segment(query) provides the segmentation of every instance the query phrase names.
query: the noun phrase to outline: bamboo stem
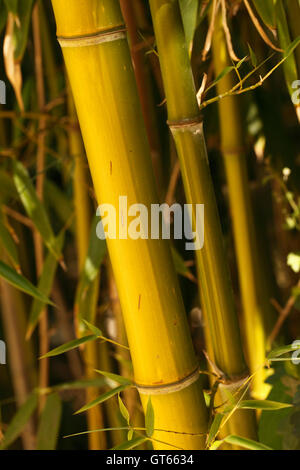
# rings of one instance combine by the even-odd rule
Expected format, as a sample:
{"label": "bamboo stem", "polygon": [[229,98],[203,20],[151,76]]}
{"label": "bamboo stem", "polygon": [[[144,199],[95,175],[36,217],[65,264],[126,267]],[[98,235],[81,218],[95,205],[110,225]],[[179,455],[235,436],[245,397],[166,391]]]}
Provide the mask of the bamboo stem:
{"label": "bamboo stem", "polygon": [[[107,0],[52,0],[57,23],[59,37],[75,39],[61,39],[61,43],[75,101],[98,201],[118,208],[120,195],[127,195],[128,205],[135,203],[144,204],[150,211],[150,205],[158,201],[155,186],[150,154],[135,82],[128,45],[122,32],[124,28],[119,2]],[[145,239],[141,238],[136,240],[116,238],[107,240],[109,252],[118,289],[133,361],[135,381],[141,386],[164,386],[188,378],[197,366],[183,305],[168,243],[164,240]],[[156,428],[174,431],[178,434],[155,431],[154,437],[169,444],[169,449],[174,445],[186,449],[201,448],[204,444],[203,436],[198,435],[206,432],[206,412],[199,379],[192,384],[177,392],[152,396]],[[95,41],[94,45],[81,45],[75,37],[84,35],[87,41]],[[143,407],[147,408],[148,396],[141,392]],[[156,448],[167,447],[159,443],[155,443]],[[122,226],[117,222],[117,230]]]}
{"label": "bamboo stem", "polygon": [[[34,43],[35,53],[35,69],[37,88],[37,94],[39,111],[42,111],[45,105],[45,94],[43,73],[42,50],[40,30],[39,9],[39,2],[37,2],[34,7],[32,15],[32,23]],[[44,118],[40,118],[38,127],[37,158],[37,167],[36,189],[38,197],[42,200],[45,175],[44,169],[45,165],[45,134],[46,122]],[[39,348],[39,352],[40,356],[44,356],[49,351],[48,321],[47,307],[42,312],[39,324],[39,337],[40,341]],[[36,260],[37,275],[41,276],[43,265],[43,244],[41,236],[36,230],[34,233],[34,241]],[[40,360],[39,365],[39,387],[43,389],[47,388],[49,377],[49,360],[45,358]],[[39,403],[39,409],[41,413],[46,400],[45,395],[40,394]]]}
{"label": "bamboo stem", "polygon": [[[185,45],[185,38],[178,0],[150,0],[150,4],[166,95],[169,123],[175,142],[180,163],[187,201],[193,205],[192,223],[193,231],[198,230],[195,225],[196,217],[196,204],[205,204],[205,240],[203,248],[196,251],[197,262],[201,300],[206,318],[209,342],[212,346],[215,364],[223,373],[229,383],[233,384],[246,374],[246,369],[240,337],[238,321],[235,310],[231,285],[217,207],[210,173],[202,124],[200,120],[195,86],[188,51]],[[256,438],[256,432],[252,413],[245,413],[243,427],[244,436]]]}
{"label": "bamboo stem", "polygon": [[[270,312],[271,305],[264,290],[263,274],[259,265],[258,250],[253,215],[245,155],[242,122],[237,97],[231,96],[219,101],[219,107],[221,143],[229,191],[229,198],[235,243],[243,310],[243,317],[245,329],[245,339],[247,347],[247,357],[251,374],[255,373],[252,384],[252,392],[254,397],[258,399],[264,399],[269,390],[268,386],[264,384],[266,373],[262,366],[265,362],[266,338],[264,319]],[[214,34],[212,40],[212,45],[215,73],[216,77],[231,63],[228,55],[222,25],[222,19],[220,11],[216,17]],[[235,81],[232,74],[228,74],[217,83],[218,94],[222,94],[235,85]]]}

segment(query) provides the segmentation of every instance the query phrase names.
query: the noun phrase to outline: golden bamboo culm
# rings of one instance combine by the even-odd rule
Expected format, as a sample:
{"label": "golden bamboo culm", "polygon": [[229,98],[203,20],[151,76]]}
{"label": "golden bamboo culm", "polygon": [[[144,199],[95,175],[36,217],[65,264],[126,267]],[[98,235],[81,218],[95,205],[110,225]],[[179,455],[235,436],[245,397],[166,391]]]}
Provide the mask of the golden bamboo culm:
{"label": "golden bamboo culm", "polygon": [[[117,1],[104,0],[52,0],[57,24],[57,33],[63,51],[95,189],[99,203],[108,203],[118,208],[119,196],[127,195],[128,204],[141,203],[149,209],[151,204],[157,202],[157,198],[149,148],[144,127],[122,15]],[[153,405],[156,431],[153,436],[155,448],[169,448],[198,449],[204,446],[207,422],[206,409],[199,379],[198,364],[195,356],[176,275],[167,241],[150,239],[108,239],[108,248],[119,294],[134,368],[134,376],[145,410],[150,396]],[[117,220],[117,233],[120,224]]]}
{"label": "golden bamboo culm", "polygon": [[[245,342],[247,346],[247,357],[250,370],[253,375],[251,387],[253,396],[257,399],[265,399],[269,390],[269,386],[265,384],[266,372],[263,366],[266,359],[266,318],[270,313],[271,305],[268,299],[266,285],[262,268],[259,263],[258,251],[247,171],[247,167],[244,147],[243,130],[238,98],[231,96],[218,102],[219,108],[221,143],[228,186],[229,200],[232,218],[238,269],[242,300],[243,310],[242,314],[245,327]],[[224,69],[230,65],[226,44],[225,34],[223,29],[221,12],[219,10],[215,19],[215,27],[212,42],[213,58],[215,77],[219,76]],[[217,91],[220,95],[231,89],[235,84],[234,75],[227,73],[217,84]]]}
{"label": "golden bamboo culm", "polygon": [[[228,391],[235,394],[247,376],[247,371],[240,336],[238,320],[235,309],[231,284],[224,246],[221,228],[208,161],[202,123],[197,100],[195,86],[187,47],[185,45],[185,35],[178,0],[149,0],[165,90],[168,113],[168,123],[176,144],[187,201],[195,209],[198,204],[205,204],[205,241],[202,249],[196,251],[198,273],[201,301],[206,323],[206,336],[213,352],[213,360],[223,375],[226,383],[220,387],[223,397],[223,401],[228,399]],[[230,420],[230,432],[256,439],[256,425],[253,411],[245,412],[237,411]],[[193,232],[197,230],[195,210],[193,210],[192,217]]]}

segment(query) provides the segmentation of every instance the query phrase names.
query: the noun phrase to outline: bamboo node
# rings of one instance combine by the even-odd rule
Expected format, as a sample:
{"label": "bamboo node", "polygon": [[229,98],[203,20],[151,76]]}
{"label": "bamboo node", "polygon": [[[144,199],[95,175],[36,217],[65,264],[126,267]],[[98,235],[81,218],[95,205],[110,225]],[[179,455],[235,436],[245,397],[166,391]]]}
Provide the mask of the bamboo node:
{"label": "bamboo node", "polygon": [[66,37],[62,36],[58,36],[57,39],[59,43],[62,48],[71,47],[75,48],[78,47],[83,47],[97,45],[103,43],[115,41],[121,39],[125,39],[127,30],[125,24],[114,28],[103,30],[87,35],[74,36]]}
{"label": "bamboo node", "polygon": [[250,379],[249,372],[248,370],[242,374],[238,376],[233,376],[229,377],[223,376],[222,380],[220,381],[219,386],[221,389],[236,390],[243,387]]}
{"label": "bamboo node", "polygon": [[192,132],[198,129],[199,129],[200,124],[202,127],[203,119],[203,115],[199,115],[191,118],[187,118],[180,120],[176,121],[172,121],[168,120],[167,123],[171,131],[171,132],[181,130],[191,130]]}
{"label": "bamboo node", "polygon": [[157,395],[168,394],[180,391],[186,388],[191,385],[199,379],[200,373],[200,369],[198,365],[197,367],[192,373],[185,377],[177,381],[171,383],[167,383],[153,386],[142,385],[135,383],[135,386],[140,393],[144,395]]}

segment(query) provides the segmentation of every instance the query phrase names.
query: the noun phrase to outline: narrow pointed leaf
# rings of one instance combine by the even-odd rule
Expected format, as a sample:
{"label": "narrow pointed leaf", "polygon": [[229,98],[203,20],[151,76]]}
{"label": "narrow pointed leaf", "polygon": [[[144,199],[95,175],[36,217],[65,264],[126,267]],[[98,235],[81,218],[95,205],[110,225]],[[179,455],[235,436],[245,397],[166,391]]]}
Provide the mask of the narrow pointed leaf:
{"label": "narrow pointed leaf", "polygon": [[270,410],[277,410],[290,407],[293,405],[286,403],[282,403],[274,401],[266,400],[245,400],[240,402],[238,406],[239,408],[248,409]]}
{"label": "narrow pointed leaf", "polygon": [[[40,278],[38,284],[38,288],[45,296],[49,296],[52,287],[55,274],[57,266],[57,261],[56,257],[51,253],[53,252],[49,252],[44,263],[43,270]],[[34,300],[31,308],[28,327],[26,335],[26,338],[29,339],[38,323],[41,314],[45,305],[45,303],[38,300]],[[57,253],[61,253],[64,240],[64,230],[57,238],[56,247]]]}
{"label": "narrow pointed leaf", "polygon": [[130,450],[135,448],[145,443],[148,439],[143,437],[139,437],[130,441],[126,441],[121,444],[117,446],[110,450]]}
{"label": "narrow pointed leaf", "polygon": [[122,385],[131,385],[132,383],[133,382],[129,379],[119,375],[105,371],[100,370],[96,370],[96,372],[113,381],[118,383]]}
{"label": "narrow pointed leaf", "polygon": [[269,447],[263,444],[250,439],[249,439],[234,435],[230,435],[222,440],[226,442],[233,445],[236,445],[249,450],[274,450]]}
{"label": "narrow pointed leaf", "polygon": [[151,397],[150,396],[148,400],[147,407],[145,417],[145,421],[146,433],[148,437],[152,437],[152,436],[154,432],[154,419],[155,419],[153,406],[152,405]]}
{"label": "narrow pointed leaf", "polygon": [[29,295],[46,304],[55,305],[27,279],[18,273],[12,268],[6,264],[0,261],[0,277],[2,278],[10,284],[25,293]]}
{"label": "narrow pointed leaf", "polygon": [[28,215],[41,235],[45,244],[58,260],[60,256],[56,247],[56,240],[44,206],[38,197],[25,167],[20,162],[14,161],[14,180],[19,196]]}
{"label": "narrow pointed leaf", "polygon": [[57,356],[69,351],[89,342],[93,341],[97,339],[97,336],[93,335],[88,335],[71,341],[60,346],[48,352],[48,353],[41,357],[41,358],[52,357]]}
{"label": "narrow pointed leaf", "polygon": [[123,386],[118,387],[111,390],[96,398],[96,399],[89,403],[84,406],[74,414],[78,414],[86,411],[92,408],[97,405],[106,401],[112,397],[123,391],[127,386],[123,385]]}
{"label": "narrow pointed leaf", "polygon": [[129,427],[130,423],[130,416],[128,411],[123,401],[120,396],[121,395],[118,395],[118,399],[119,407],[121,414],[125,420]]}
{"label": "narrow pointed leaf", "polygon": [[62,403],[60,397],[57,393],[53,393],[48,396],[40,419],[37,438],[37,450],[54,450],[56,449],[59,430],[61,418],[62,410]]}
{"label": "narrow pointed leaf", "polygon": [[38,397],[36,393],[32,393],[27,400],[18,410],[8,427],[4,436],[4,439],[1,444],[0,447],[1,450],[8,448],[20,435],[25,427],[36,408],[38,403]]}

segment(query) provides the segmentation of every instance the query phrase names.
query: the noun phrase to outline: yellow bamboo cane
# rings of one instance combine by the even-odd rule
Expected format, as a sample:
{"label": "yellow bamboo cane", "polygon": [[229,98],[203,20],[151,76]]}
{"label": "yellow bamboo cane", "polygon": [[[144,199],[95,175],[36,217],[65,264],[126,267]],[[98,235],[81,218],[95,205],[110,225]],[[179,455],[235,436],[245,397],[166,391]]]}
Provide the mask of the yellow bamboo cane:
{"label": "yellow bamboo cane", "polygon": [[[150,211],[150,205],[157,202],[157,197],[150,155],[127,42],[124,32],[124,25],[118,2],[109,0],[52,0],[58,29],[58,34],[69,76],[98,201],[110,204],[118,210],[120,196],[127,196],[128,206],[137,203],[144,204]],[[117,239],[108,239],[108,247],[120,298],[134,367],[135,380],[140,391],[143,403],[146,408],[150,392],[155,416],[155,439],[169,443],[169,447],[176,446],[187,449],[201,448],[204,444],[203,436],[196,435],[206,432],[206,412],[202,393],[196,371],[198,366],[194,353],[183,305],[168,243],[164,240],[146,239]],[[166,448],[167,446],[156,441],[155,448]],[[123,227],[117,220],[117,232]]]}
{"label": "yellow bamboo cane", "polygon": [[[237,386],[247,373],[240,337],[238,321],[235,310],[231,285],[217,207],[209,167],[203,129],[196,96],[196,92],[180,11],[178,0],[150,0],[150,4],[166,96],[170,130],[173,135],[181,165],[181,170],[187,201],[193,205],[192,220],[193,230],[201,237],[199,227],[196,226],[196,204],[205,204],[205,239],[203,248],[196,252],[201,300],[207,323],[207,334],[213,353],[215,363],[224,375],[227,384],[221,387],[226,400],[227,391],[236,392]],[[256,432],[253,412],[243,414],[243,419],[237,414],[232,416],[230,422],[232,429],[239,430],[239,434],[252,438],[256,438]]]}
{"label": "yellow bamboo cane", "polygon": [[[228,185],[230,207],[231,211],[242,300],[245,337],[247,348],[247,357],[251,373],[253,374],[252,389],[253,396],[258,399],[265,399],[270,387],[264,383],[266,375],[263,365],[265,361],[266,341],[266,333],[264,325],[264,317],[270,314],[270,304],[263,290],[265,286],[262,279],[262,273],[259,265],[258,252],[247,172],[241,116],[237,97],[232,96],[219,101],[219,107],[221,143]],[[212,41],[214,69],[216,77],[231,63],[227,52],[225,35],[223,29],[221,12],[216,15],[215,29]],[[235,85],[233,74],[226,74],[217,84],[217,89],[219,96],[230,89]]]}

